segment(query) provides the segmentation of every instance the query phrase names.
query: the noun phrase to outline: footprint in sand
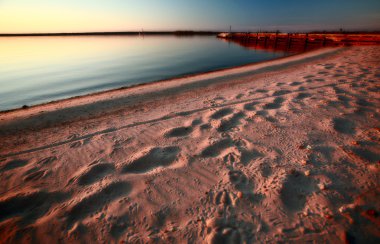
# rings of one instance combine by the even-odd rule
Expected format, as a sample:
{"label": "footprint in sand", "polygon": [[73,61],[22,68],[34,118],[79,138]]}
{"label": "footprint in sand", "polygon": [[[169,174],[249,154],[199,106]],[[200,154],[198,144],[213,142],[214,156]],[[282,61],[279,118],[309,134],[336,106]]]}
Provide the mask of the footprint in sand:
{"label": "footprint in sand", "polygon": [[130,225],[130,221],[131,221],[128,214],[125,214],[121,216],[112,221],[110,229],[110,233],[116,240],[127,230]]}
{"label": "footprint in sand", "polygon": [[271,103],[267,103],[269,104],[264,105],[264,109],[277,109],[282,107],[282,103],[284,102],[284,99],[280,97],[278,97]]}
{"label": "footprint in sand", "polygon": [[362,148],[355,148],[351,150],[355,155],[364,160],[368,162],[373,163],[380,162],[380,155],[370,150]]}
{"label": "footprint in sand", "polygon": [[231,200],[233,199],[230,193],[229,193],[225,190],[222,191],[217,193],[216,194],[214,198],[214,204],[222,206],[227,206],[232,205],[233,201]]}
{"label": "footprint in sand", "polygon": [[78,177],[77,181],[79,185],[88,185],[100,180],[101,179],[115,171],[115,167],[113,164],[105,163],[98,163],[100,164],[96,164],[87,170],[85,173]]}
{"label": "footprint in sand", "polygon": [[263,154],[258,151],[254,149],[246,150],[248,149],[239,149],[241,153],[241,155],[240,162],[244,165],[248,165],[253,160],[264,156]]}
{"label": "footprint in sand", "polygon": [[220,155],[221,153],[221,152],[230,147],[233,146],[233,142],[232,139],[228,138],[224,139],[223,139],[213,144],[208,146],[201,152],[201,156],[204,157],[216,157]]}
{"label": "footprint in sand", "polygon": [[230,182],[234,185],[236,189],[240,190],[245,189],[249,182],[248,178],[240,171],[236,170],[232,170],[234,171],[229,171],[229,174],[228,172]]}
{"label": "footprint in sand", "polygon": [[202,124],[202,119],[200,118],[196,119],[193,120],[191,125],[194,126],[196,126]]}
{"label": "footprint in sand", "polygon": [[134,160],[123,167],[122,172],[125,173],[145,173],[159,167],[164,167],[169,166],[177,159],[180,152],[180,148],[173,146],[171,147],[166,147],[162,148],[158,147],[151,149],[144,155]]}
{"label": "footprint in sand", "polygon": [[313,81],[312,79],[308,79],[306,80],[305,81],[305,82],[310,83],[314,82]]}
{"label": "footprint in sand", "polygon": [[244,97],[244,95],[245,94],[241,93],[239,94],[234,98],[239,99],[240,99]]}
{"label": "footprint in sand", "polygon": [[344,95],[337,95],[338,100],[347,108],[350,108],[351,107],[349,102],[352,100],[348,97]]}
{"label": "footprint in sand", "polygon": [[13,197],[8,198],[4,200],[0,201],[0,222],[16,216],[20,219],[20,223],[24,225],[32,224],[41,217],[43,217],[52,207],[55,203],[59,203],[63,201],[69,197],[69,193],[57,192],[36,191],[36,192],[24,194],[20,194]]}
{"label": "footprint in sand", "polygon": [[304,208],[307,198],[312,192],[316,190],[315,184],[312,179],[299,172],[294,172],[288,175],[284,182],[280,191],[280,197],[283,204],[286,209],[291,212],[296,212],[301,210]]}
{"label": "footprint in sand", "polygon": [[338,87],[334,86],[333,88],[335,93],[338,94],[344,94],[348,93],[348,92]]}
{"label": "footprint in sand", "polygon": [[265,178],[267,178],[272,175],[272,169],[268,163],[263,163],[265,164],[261,164],[260,167],[260,171],[261,175]]}
{"label": "footprint in sand", "polygon": [[240,156],[232,152],[230,153],[228,153],[225,157],[224,155],[223,161],[225,164],[231,167],[235,167],[233,166],[238,162],[238,158],[240,158]]}
{"label": "footprint in sand", "polygon": [[13,160],[7,163],[3,166],[0,168],[0,172],[4,172],[15,169],[16,168],[22,167],[26,165],[29,162],[26,160]]}
{"label": "footprint in sand", "polygon": [[291,93],[291,91],[287,90],[278,90],[280,91],[276,91],[271,95],[274,96],[279,96]]}
{"label": "footprint in sand", "polygon": [[103,209],[108,203],[117,199],[121,197],[126,196],[130,193],[131,189],[131,185],[127,182],[113,182],[99,191],[88,196],[76,203],[67,213],[67,221],[70,228],[75,222],[83,219],[95,212]]}
{"label": "footprint in sand", "polygon": [[264,89],[258,89],[254,92],[261,93],[265,93],[270,92],[268,90]]}
{"label": "footprint in sand", "polygon": [[257,102],[250,102],[252,103],[248,103],[244,105],[244,109],[250,111],[254,111],[255,109],[255,105],[260,104]]}
{"label": "footprint in sand", "polygon": [[209,117],[212,119],[220,119],[228,115],[233,113],[233,109],[229,108],[225,108],[221,109],[217,111]]}
{"label": "footprint in sand", "polygon": [[311,94],[307,93],[305,93],[301,92],[300,94],[299,92],[295,99],[298,100],[303,100],[303,99],[311,97]]}
{"label": "footprint in sand", "polygon": [[192,133],[193,132],[193,128],[189,126],[190,127],[180,127],[172,129],[165,133],[165,137],[169,138],[172,137],[183,137],[188,135]]}
{"label": "footprint in sand", "polygon": [[351,134],[349,135],[355,134],[355,123],[348,119],[342,118],[334,118],[332,122],[333,122],[333,128],[338,132],[344,134]]}
{"label": "footprint in sand", "polygon": [[212,127],[210,123],[207,123],[200,125],[200,130],[202,130],[202,131],[211,129]]}
{"label": "footprint in sand", "polygon": [[48,157],[41,160],[37,162],[37,164],[42,165],[46,165],[50,164],[58,159],[57,158],[56,156],[50,156],[52,157]]}
{"label": "footprint in sand", "polygon": [[330,73],[325,71],[321,71],[317,73],[321,75],[326,75]]}
{"label": "footprint in sand", "polygon": [[[247,199],[251,200],[251,201],[255,200],[255,195],[253,192],[254,186],[252,183],[243,172],[237,170],[233,170],[228,173],[229,176],[229,180],[234,187],[234,188],[240,192],[241,196],[243,196]],[[257,200],[258,195],[256,196]]]}
{"label": "footprint in sand", "polygon": [[358,100],[357,98],[356,104],[360,106],[369,107],[371,107],[375,105],[371,102],[368,102],[367,100],[363,98],[359,98]]}
{"label": "footprint in sand", "polygon": [[289,84],[291,86],[297,86],[302,84],[302,82],[295,81]]}
{"label": "footprint in sand", "polygon": [[221,124],[220,125],[217,130],[219,132],[226,132],[232,129],[237,127],[241,122],[240,121],[247,116],[244,114],[246,113],[241,112],[234,114],[232,117],[226,120],[222,120]]}
{"label": "footprint in sand", "polygon": [[325,69],[330,70],[334,68],[335,68],[335,64],[326,64],[325,67]]}
{"label": "footprint in sand", "polygon": [[47,171],[45,170],[38,170],[40,171],[32,172],[26,175],[23,179],[24,182],[31,181],[35,181],[41,178],[45,175]]}
{"label": "footprint in sand", "polygon": [[227,225],[228,226],[218,226],[211,231],[207,238],[207,243],[211,244],[230,243],[235,243],[240,244],[238,243],[243,243],[241,235],[239,230],[235,227],[231,227]]}
{"label": "footprint in sand", "polygon": [[242,229],[239,228],[239,224],[234,220],[234,217],[220,216],[211,218],[206,221],[206,228],[207,234],[206,239],[206,243],[213,244],[225,243],[230,244],[250,243],[249,241],[245,240]]}
{"label": "footprint in sand", "polygon": [[307,89],[303,86],[299,86],[297,91],[305,91]]}

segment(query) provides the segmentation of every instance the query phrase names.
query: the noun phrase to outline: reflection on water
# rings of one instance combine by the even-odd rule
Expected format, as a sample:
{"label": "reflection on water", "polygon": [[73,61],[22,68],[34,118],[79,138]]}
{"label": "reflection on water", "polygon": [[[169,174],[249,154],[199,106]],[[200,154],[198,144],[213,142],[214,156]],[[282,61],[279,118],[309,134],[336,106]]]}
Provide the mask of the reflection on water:
{"label": "reflection on water", "polygon": [[221,41],[213,36],[178,37],[174,36],[148,36],[144,38],[137,36],[89,36],[69,37],[0,37],[0,110],[5,110],[20,107],[25,104],[32,105],[109,89],[166,79],[178,76],[230,67],[267,60],[287,55],[285,51],[249,50],[238,45]]}

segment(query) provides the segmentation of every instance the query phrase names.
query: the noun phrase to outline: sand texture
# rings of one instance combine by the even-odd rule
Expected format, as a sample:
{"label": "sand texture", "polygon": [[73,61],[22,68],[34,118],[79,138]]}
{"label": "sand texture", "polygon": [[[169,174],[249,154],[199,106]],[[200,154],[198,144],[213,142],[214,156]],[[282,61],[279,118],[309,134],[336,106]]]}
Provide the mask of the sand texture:
{"label": "sand texture", "polygon": [[92,95],[0,114],[0,231],[1,243],[202,243],[306,242],[310,241],[334,243],[380,243],[380,46],[367,46],[319,50],[278,60],[227,70]]}

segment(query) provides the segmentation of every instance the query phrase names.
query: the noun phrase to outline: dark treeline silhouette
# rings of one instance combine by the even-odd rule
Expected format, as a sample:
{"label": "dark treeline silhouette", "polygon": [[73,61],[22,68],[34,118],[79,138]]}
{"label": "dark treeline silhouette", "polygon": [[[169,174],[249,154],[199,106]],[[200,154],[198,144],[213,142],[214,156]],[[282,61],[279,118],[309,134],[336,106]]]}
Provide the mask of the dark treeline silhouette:
{"label": "dark treeline silhouette", "polygon": [[0,34],[0,36],[55,36],[77,36],[98,35],[142,35],[140,34],[147,35],[174,35],[181,36],[202,35],[215,35],[221,32],[209,31],[197,31],[183,30],[179,30],[177,31],[145,31],[123,32],[88,32],[66,33],[6,33]]}

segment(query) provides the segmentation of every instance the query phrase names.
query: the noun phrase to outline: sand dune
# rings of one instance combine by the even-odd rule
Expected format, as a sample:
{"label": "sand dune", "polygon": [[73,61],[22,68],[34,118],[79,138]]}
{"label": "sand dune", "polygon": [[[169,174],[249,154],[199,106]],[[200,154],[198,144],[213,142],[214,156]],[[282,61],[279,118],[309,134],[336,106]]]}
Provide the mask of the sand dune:
{"label": "sand dune", "polygon": [[378,243],[380,239],[380,145],[380,94],[380,48],[368,46],[320,50],[292,57],[244,67],[92,95],[0,114],[0,234],[2,243],[36,242],[43,243],[123,242],[130,243],[222,243],[291,242]]}

